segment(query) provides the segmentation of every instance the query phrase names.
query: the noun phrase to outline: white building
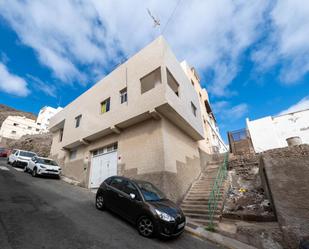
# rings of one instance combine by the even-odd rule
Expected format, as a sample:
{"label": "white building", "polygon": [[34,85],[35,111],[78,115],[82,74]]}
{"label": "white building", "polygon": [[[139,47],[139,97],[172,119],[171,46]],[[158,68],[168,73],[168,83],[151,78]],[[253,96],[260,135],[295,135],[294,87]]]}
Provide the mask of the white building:
{"label": "white building", "polygon": [[64,108],[58,107],[59,108],[55,108],[48,106],[44,106],[40,111],[38,115],[36,123],[39,125],[42,132],[47,132],[48,130],[49,124],[51,117],[52,117]]}
{"label": "white building", "polygon": [[284,147],[288,146],[287,139],[293,137],[299,137],[303,143],[309,144],[309,109],[285,114],[272,117],[273,116],[268,116],[257,120],[251,121],[247,118],[246,121],[253,145],[254,149],[256,153],[262,152],[266,150]]}
{"label": "white building", "polygon": [[0,131],[0,137],[8,138],[13,139],[18,139],[24,135],[29,135],[36,134],[40,133],[40,128],[41,127],[36,124],[35,120],[29,119],[25,117],[19,116],[8,116],[4,121],[2,124]]}

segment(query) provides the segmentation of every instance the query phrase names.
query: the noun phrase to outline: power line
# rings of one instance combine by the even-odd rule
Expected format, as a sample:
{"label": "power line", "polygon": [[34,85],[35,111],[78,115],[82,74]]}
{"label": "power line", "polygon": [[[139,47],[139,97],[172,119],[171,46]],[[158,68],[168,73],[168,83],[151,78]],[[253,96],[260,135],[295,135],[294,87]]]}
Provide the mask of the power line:
{"label": "power line", "polygon": [[170,21],[174,15],[176,11],[176,10],[179,5],[181,1],[182,0],[178,0],[178,1],[173,10],[166,23],[163,29],[162,30],[161,34],[163,34],[168,25]]}

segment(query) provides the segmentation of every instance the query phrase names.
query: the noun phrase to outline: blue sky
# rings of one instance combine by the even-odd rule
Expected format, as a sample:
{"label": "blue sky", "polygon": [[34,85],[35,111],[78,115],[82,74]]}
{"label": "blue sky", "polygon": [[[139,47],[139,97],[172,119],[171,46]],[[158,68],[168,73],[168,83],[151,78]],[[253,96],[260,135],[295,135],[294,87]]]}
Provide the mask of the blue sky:
{"label": "blue sky", "polygon": [[[309,3],[301,0],[262,1],[250,0],[231,0],[181,1],[177,0],[161,1],[154,0],[148,1],[61,0],[45,1],[33,0],[13,1],[5,0],[0,2],[0,102],[19,109],[36,113],[45,105],[56,106],[65,106],[107,74],[125,58],[131,56],[158,36],[162,32],[179,60],[185,59],[197,69],[202,79],[202,85],[208,90],[221,132],[225,138],[226,131],[245,127],[245,117],[253,119],[309,107]],[[155,28],[147,12],[147,8],[162,24]]]}

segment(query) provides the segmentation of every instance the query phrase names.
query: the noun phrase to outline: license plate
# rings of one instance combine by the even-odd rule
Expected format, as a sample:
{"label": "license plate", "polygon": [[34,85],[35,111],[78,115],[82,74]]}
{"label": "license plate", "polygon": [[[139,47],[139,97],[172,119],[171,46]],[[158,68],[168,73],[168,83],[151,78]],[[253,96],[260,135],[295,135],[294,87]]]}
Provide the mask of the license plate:
{"label": "license plate", "polygon": [[180,229],[184,227],[185,226],[185,222],[182,223],[178,225],[178,229]]}

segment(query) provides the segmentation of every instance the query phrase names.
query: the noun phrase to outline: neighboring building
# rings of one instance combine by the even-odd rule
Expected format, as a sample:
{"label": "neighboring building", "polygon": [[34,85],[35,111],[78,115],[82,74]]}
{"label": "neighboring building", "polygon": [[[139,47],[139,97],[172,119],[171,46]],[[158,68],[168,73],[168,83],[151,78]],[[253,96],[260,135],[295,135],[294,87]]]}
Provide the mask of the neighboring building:
{"label": "neighboring building", "polygon": [[203,122],[204,138],[203,140],[199,141],[199,145],[201,149],[202,149],[208,153],[223,153],[227,151],[227,148],[220,135],[218,126],[217,125],[216,120],[211,107],[208,94],[206,89],[202,88],[200,83],[200,79],[198,75],[196,70],[192,67],[190,68],[187,62],[185,60],[180,64],[189,79],[191,83],[198,95],[200,109],[201,113],[201,117]]}
{"label": "neighboring building", "polygon": [[36,121],[37,125],[39,125],[42,132],[47,132],[48,130],[49,124],[51,117],[52,117],[64,108],[58,107],[59,108],[55,108],[48,106],[42,107],[39,113]]}
{"label": "neighboring building", "polygon": [[197,178],[209,158],[214,146],[222,145],[215,150],[226,151],[226,148],[219,135],[209,103],[207,92],[201,88],[196,72],[184,62],[180,65],[164,39],[161,36],[117,68],[91,88],[72,102],[52,118],[50,124],[50,130],[53,134],[53,141],[50,155],[62,165],[64,175],[80,182],[83,187],[97,188],[103,180],[112,175],[122,175],[151,181],[167,193],[169,197],[175,200],[180,200],[189,188],[193,180]]}
{"label": "neighboring building", "polygon": [[284,147],[288,146],[287,139],[295,137],[299,137],[302,143],[306,143],[309,144],[309,109],[305,110],[299,111],[281,115],[273,117],[269,116],[259,119],[252,121],[248,119],[246,121],[247,125],[255,152],[262,152],[266,150]]}
{"label": "neighboring building", "polygon": [[29,119],[25,117],[19,116],[8,116],[4,121],[2,124],[0,131],[0,137],[12,139],[18,139],[24,135],[29,135],[36,134],[40,133],[40,128],[41,127],[36,124],[35,120]]}

